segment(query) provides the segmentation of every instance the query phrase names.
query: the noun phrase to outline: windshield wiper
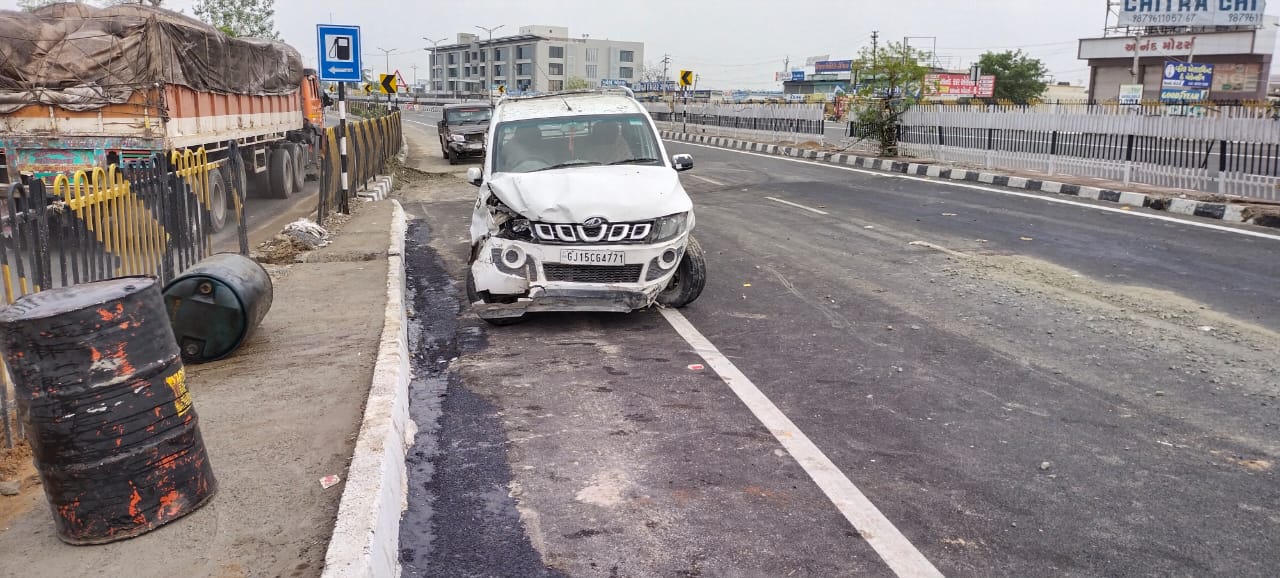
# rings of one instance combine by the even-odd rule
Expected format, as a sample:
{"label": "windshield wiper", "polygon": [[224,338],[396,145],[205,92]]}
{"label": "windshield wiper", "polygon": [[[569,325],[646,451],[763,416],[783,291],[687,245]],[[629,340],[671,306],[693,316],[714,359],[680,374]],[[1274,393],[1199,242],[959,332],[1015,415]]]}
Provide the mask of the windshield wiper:
{"label": "windshield wiper", "polygon": [[575,161],[571,161],[550,166],[532,171],[537,172],[562,168],[578,166],[601,165],[601,163],[592,161],[582,161],[579,160]]}
{"label": "windshield wiper", "polygon": [[660,162],[660,159],[643,157],[627,159],[609,163],[609,165],[639,164],[644,163],[655,163]]}

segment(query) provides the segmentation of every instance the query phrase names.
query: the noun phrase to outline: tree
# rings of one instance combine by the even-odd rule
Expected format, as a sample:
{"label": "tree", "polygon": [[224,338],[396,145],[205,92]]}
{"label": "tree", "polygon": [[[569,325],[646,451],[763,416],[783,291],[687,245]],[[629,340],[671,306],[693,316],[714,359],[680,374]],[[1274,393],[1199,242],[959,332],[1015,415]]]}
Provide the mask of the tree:
{"label": "tree", "polygon": [[591,88],[592,84],[586,79],[579,77],[571,77],[564,83],[564,90],[579,90]]}
{"label": "tree", "polygon": [[274,26],[274,0],[196,0],[193,11],[197,17],[233,37],[248,37],[274,39],[279,39],[279,35]]}
{"label": "tree", "polygon": [[863,47],[853,65],[858,80],[857,94],[862,102],[856,113],[856,122],[863,138],[875,138],[879,143],[879,151],[882,156],[898,156],[897,133],[901,118],[911,106],[918,102],[926,90],[925,79],[930,69],[922,63],[932,59],[930,54],[901,43],[890,43],[882,49]]}
{"label": "tree", "polygon": [[1026,102],[1037,99],[1045,92],[1046,84],[1043,79],[1048,72],[1042,62],[1018,50],[1019,51],[989,52],[980,55],[979,64],[984,74],[993,74],[996,79],[994,94],[996,99]]}
{"label": "tree", "polygon": [[666,80],[663,76],[663,67],[660,61],[651,61],[642,65],[638,73],[637,77],[640,82],[658,82]]}

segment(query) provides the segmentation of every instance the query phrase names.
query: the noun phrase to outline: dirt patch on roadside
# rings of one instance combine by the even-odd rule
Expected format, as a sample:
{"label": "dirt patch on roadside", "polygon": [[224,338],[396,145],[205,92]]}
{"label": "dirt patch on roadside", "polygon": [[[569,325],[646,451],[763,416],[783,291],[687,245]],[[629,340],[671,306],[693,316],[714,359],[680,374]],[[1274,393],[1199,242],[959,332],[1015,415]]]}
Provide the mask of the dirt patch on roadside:
{"label": "dirt patch on roadside", "polygon": [[40,484],[32,459],[31,447],[24,441],[18,441],[12,449],[0,448],[0,481],[10,481],[17,480],[22,483],[18,496],[0,496],[0,529],[7,527],[11,521],[31,509],[38,500],[40,492]]}

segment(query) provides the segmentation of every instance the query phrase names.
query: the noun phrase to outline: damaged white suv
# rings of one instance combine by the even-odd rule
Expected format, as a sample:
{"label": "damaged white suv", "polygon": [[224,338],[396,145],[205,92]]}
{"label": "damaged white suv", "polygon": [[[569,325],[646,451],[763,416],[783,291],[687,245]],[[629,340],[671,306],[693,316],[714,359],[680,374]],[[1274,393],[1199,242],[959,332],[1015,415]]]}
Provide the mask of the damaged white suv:
{"label": "damaged white suv", "polygon": [[493,324],[510,324],[533,312],[598,311],[627,312],[658,304],[680,308],[697,299],[705,283],[705,260],[699,245],[690,235],[695,223],[692,204],[676,173],[694,167],[690,155],[675,155],[669,162],[655,126],[647,112],[625,89],[563,93],[502,100],[495,109],[488,135],[489,148],[483,167],[468,170],[468,181],[481,188],[470,227],[472,250],[466,291],[477,315]]}

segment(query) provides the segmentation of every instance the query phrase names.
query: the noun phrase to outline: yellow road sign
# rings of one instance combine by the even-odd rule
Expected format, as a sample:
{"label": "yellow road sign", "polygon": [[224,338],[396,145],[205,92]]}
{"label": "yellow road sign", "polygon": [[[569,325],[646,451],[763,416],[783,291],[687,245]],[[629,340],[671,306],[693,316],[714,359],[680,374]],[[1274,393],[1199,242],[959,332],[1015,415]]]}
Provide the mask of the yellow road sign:
{"label": "yellow road sign", "polygon": [[397,92],[397,79],[395,74],[381,74],[380,76],[379,89],[382,94],[393,94]]}
{"label": "yellow road sign", "polygon": [[370,94],[374,91],[374,87],[372,83],[364,83],[362,87],[366,94]]}
{"label": "yellow road sign", "polygon": [[694,72],[689,70],[681,70],[679,77],[679,85],[682,87],[688,87],[694,85]]}

